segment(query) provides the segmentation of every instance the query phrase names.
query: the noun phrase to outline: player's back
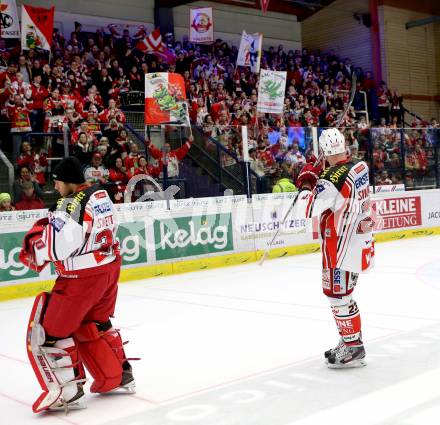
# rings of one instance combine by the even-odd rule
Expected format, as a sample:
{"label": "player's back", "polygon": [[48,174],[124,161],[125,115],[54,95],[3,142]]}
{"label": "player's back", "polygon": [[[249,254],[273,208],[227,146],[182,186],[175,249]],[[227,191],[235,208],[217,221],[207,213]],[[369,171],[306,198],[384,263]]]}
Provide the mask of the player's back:
{"label": "player's back", "polygon": [[330,198],[334,199],[321,214],[321,235],[323,239],[323,248],[328,251],[329,266],[352,271],[364,271],[370,267],[373,250],[372,232],[371,205],[369,189],[369,172],[367,164],[363,161],[356,163],[349,161],[344,161],[326,169],[321,175],[315,190],[315,198],[318,203],[321,198],[325,201]]}
{"label": "player's back", "polygon": [[61,198],[49,212],[49,222],[52,229],[46,240],[49,245],[50,260],[54,262],[57,270],[60,274],[105,265],[115,260],[118,249],[118,244],[116,240],[117,222],[117,215],[113,204],[107,192],[98,185],[88,186],[84,185],[69,198]]}

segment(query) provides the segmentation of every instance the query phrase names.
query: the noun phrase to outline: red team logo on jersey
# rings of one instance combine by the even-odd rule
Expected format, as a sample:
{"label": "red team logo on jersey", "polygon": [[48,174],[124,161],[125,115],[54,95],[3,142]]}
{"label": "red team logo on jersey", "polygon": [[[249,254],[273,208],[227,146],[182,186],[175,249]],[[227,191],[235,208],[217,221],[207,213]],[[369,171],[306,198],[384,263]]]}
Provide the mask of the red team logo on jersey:
{"label": "red team logo on jersey", "polygon": [[372,205],[373,209],[374,219],[375,224],[374,229],[375,231],[380,230],[395,229],[418,226],[422,224],[421,211],[421,200],[419,196],[415,196],[413,197],[409,197],[391,198],[374,201]]}

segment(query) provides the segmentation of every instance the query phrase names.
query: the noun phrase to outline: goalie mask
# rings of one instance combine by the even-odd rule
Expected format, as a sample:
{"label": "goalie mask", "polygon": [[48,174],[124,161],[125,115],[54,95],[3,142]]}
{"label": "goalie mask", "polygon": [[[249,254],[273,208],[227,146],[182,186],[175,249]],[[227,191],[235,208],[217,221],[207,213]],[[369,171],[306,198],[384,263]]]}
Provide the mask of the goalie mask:
{"label": "goalie mask", "polygon": [[343,153],[346,151],[345,143],[345,139],[342,133],[338,129],[334,128],[330,128],[322,131],[322,132],[319,138],[319,145],[323,152],[326,157]]}

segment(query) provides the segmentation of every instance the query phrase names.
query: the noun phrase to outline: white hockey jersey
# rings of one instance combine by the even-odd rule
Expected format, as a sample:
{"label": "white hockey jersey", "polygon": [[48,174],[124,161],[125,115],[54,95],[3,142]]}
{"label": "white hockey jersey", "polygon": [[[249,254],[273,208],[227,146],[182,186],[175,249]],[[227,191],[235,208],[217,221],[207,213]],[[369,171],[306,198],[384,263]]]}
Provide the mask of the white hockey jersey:
{"label": "white hockey jersey", "polygon": [[107,192],[98,185],[89,186],[85,184],[74,194],[69,198],[60,198],[54,207],[49,210],[49,223],[44,229],[41,240],[34,245],[37,265],[42,265],[47,262],[53,262],[57,273],[61,275],[69,276],[83,270],[105,265],[114,261],[119,254],[119,245],[116,240],[117,222],[117,215],[113,204]]}
{"label": "white hockey jersey", "polygon": [[319,231],[322,241],[323,268],[337,268],[357,273],[367,271],[374,263],[374,244],[372,234],[373,225],[369,187],[369,172],[367,164],[363,162],[354,163],[349,160],[328,168],[322,172],[314,190],[301,192],[295,208],[295,217],[319,217]]}

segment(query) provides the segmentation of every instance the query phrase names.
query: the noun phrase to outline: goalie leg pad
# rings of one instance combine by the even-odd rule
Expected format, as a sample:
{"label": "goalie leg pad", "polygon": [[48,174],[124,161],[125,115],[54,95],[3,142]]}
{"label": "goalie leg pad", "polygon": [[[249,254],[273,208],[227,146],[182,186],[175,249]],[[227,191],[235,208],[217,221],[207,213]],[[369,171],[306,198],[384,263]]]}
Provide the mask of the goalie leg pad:
{"label": "goalie leg pad", "polygon": [[41,323],[43,318],[45,309],[49,298],[47,293],[41,293],[36,298],[31,313],[28,326],[27,337],[27,353],[32,367],[43,391],[43,392],[33,405],[32,408],[35,413],[63,406],[67,406],[74,398],[76,407],[85,407],[83,399],[81,404],[77,400],[83,397],[82,387],[81,385],[85,378],[84,370],[78,357],[78,353],[72,338],[57,341],[54,346],[47,345],[45,331]]}
{"label": "goalie leg pad", "polygon": [[362,344],[361,329],[361,318],[357,304],[350,295],[338,298],[329,297],[330,305],[331,303],[332,310],[338,330],[343,340],[346,345],[355,345]]}
{"label": "goalie leg pad", "polygon": [[113,329],[110,321],[103,324],[97,324],[93,322],[84,323],[74,335],[74,338],[78,345],[81,358],[94,380],[90,390],[95,393],[102,393],[109,392],[119,387],[122,383],[123,369],[127,367],[128,363],[125,354],[122,341],[118,331]]}

